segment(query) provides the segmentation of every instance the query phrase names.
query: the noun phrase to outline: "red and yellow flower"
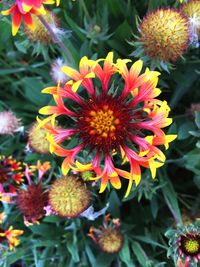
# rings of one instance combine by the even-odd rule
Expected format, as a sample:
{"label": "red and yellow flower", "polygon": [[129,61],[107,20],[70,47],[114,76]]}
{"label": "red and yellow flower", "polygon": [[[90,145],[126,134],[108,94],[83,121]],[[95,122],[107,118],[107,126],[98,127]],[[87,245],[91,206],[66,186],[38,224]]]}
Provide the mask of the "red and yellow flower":
{"label": "red and yellow flower", "polygon": [[[10,8],[7,10],[2,11],[1,13],[6,16],[12,14],[12,33],[13,37],[18,31],[21,24],[22,19],[24,23],[27,27],[28,27],[33,31],[35,27],[35,25],[31,15],[45,15],[46,13],[45,9],[43,5],[44,4],[52,4],[56,1],[50,0],[16,0],[14,5]],[[59,1],[57,0],[56,3],[59,4]]]}
{"label": "red and yellow flower", "polygon": [[[144,62],[140,60],[131,65],[130,70],[127,65],[131,64],[131,60],[123,59],[118,59],[116,63],[113,62],[113,54],[111,51],[106,58],[94,61],[84,57],[80,61],[79,71],[66,66],[62,67],[62,71],[71,79],[62,87],[49,87],[43,90],[43,93],[52,94],[56,104],[55,106],[47,106],[40,109],[40,114],[50,115],[42,121],[38,119],[40,127],[45,127],[48,131],[48,139],[50,143],[50,151],[57,155],[65,158],[62,164],[62,171],[65,176],[72,167],[78,171],[85,171],[92,170],[96,173],[96,177],[90,178],[96,180],[101,179],[100,193],[104,191],[109,181],[117,189],[121,188],[121,184],[120,177],[127,179],[129,183],[126,195],[127,197],[132,187],[133,181],[138,185],[141,178],[141,167],[150,168],[153,178],[156,176],[156,169],[164,164],[165,156],[158,146],[163,145],[167,148],[169,143],[176,138],[176,135],[165,135],[162,129],[172,123],[172,119],[168,117],[170,109],[165,100],[161,101],[155,98],[162,92],[157,88],[158,76],[160,73],[146,69],[145,73],[140,74]],[[130,171],[126,171],[115,166],[112,158],[119,156],[122,163],[130,162]],[[55,117],[58,121],[60,116],[68,118],[66,125],[62,128],[56,129]],[[84,151],[88,151],[88,158],[87,162],[78,162],[76,157]],[[65,143],[69,142],[69,137],[73,138],[76,137],[77,145],[68,150]],[[100,62],[104,62],[103,67]]]}
{"label": "red and yellow flower", "polygon": [[23,230],[19,230],[13,229],[13,226],[10,226],[8,230],[4,231],[0,230],[0,236],[1,238],[5,238],[7,241],[9,245],[10,249],[11,250],[12,250],[17,246],[19,245],[20,241],[20,240],[16,238],[21,235],[22,235],[24,231]]}
{"label": "red and yellow flower", "polygon": [[24,178],[24,175],[22,171],[22,162],[19,162],[11,156],[7,157],[3,156],[0,156],[0,183],[12,182],[10,180],[10,179],[14,181],[15,183],[19,184],[24,181],[23,176]]}

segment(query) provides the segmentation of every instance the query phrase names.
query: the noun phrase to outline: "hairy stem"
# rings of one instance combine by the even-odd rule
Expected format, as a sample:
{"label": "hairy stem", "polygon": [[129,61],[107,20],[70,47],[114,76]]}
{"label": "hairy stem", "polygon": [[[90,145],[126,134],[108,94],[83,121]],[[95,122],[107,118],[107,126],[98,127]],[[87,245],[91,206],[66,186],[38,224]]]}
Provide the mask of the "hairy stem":
{"label": "hairy stem", "polygon": [[68,58],[71,62],[72,63],[74,64],[75,63],[71,53],[68,49],[64,44],[60,38],[55,33],[52,29],[50,24],[45,20],[43,16],[42,17],[41,15],[37,17],[39,18],[41,22],[48,31],[54,43],[57,43],[64,52]]}

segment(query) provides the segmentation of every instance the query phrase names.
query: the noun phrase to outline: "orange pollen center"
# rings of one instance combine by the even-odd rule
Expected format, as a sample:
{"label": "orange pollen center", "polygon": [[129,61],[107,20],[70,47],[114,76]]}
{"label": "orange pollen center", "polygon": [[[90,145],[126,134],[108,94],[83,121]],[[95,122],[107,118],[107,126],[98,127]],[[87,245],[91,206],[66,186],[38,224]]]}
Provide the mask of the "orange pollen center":
{"label": "orange pollen center", "polygon": [[90,117],[89,117],[86,119],[89,123],[90,127],[92,128],[89,133],[92,135],[97,134],[105,138],[109,137],[113,137],[115,134],[116,127],[120,122],[120,120],[113,115],[113,111],[106,105],[104,105],[102,109],[99,109],[95,111],[93,109],[90,113]]}

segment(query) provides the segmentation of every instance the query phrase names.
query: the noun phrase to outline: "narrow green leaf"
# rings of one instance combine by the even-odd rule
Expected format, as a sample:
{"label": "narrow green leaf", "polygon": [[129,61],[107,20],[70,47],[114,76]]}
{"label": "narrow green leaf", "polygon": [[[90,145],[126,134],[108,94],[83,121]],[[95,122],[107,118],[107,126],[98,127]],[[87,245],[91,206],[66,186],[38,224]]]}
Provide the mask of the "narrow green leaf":
{"label": "narrow green leaf", "polygon": [[177,223],[182,223],[182,218],[179,206],[177,199],[177,196],[173,186],[171,182],[167,176],[166,174],[161,174],[161,172],[158,172],[160,181],[167,183],[161,189],[163,193],[165,199],[169,208],[173,214],[174,218],[175,218]]}

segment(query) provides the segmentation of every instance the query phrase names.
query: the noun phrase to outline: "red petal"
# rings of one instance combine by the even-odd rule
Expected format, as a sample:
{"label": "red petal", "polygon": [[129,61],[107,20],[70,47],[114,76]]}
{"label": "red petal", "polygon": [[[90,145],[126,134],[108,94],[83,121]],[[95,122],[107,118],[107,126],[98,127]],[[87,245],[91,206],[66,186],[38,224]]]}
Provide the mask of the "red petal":
{"label": "red petal", "polygon": [[12,35],[15,36],[18,31],[21,24],[21,14],[18,9],[19,8],[16,8],[13,13],[12,22]]}
{"label": "red petal", "polygon": [[26,13],[28,14],[23,15],[24,22],[33,32],[35,28],[35,25],[34,24],[31,16],[30,13]]}
{"label": "red petal", "polygon": [[14,5],[9,9],[1,11],[1,14],[6,16],[12,13],[14,10],[16,6],[16,4]]}

